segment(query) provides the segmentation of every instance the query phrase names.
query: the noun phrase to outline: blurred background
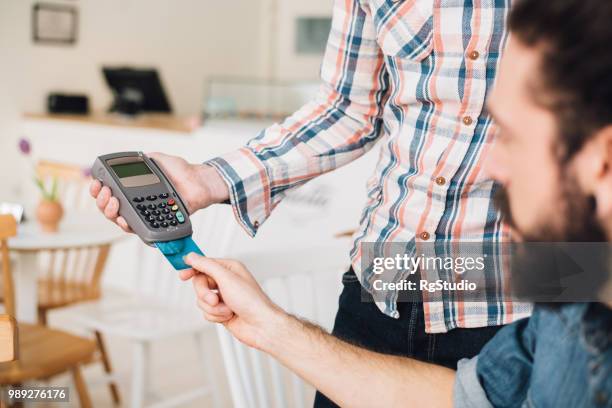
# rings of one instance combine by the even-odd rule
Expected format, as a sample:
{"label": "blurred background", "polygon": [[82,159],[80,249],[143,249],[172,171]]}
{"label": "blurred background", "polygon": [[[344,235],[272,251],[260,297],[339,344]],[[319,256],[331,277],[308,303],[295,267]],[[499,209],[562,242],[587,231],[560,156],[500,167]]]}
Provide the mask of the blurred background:
{"label": "blurred background", "polygon": [[[214,326],[205,324],[196,309],[190,284],[178,282],[175,272],[156,250],[146,246],[136,237],[124,234],[98,214],[87,194],[89,167],[98,155],[120,151],[163,151],[198,163],[238,148],[265,128],[295,111],[317,93],[319,68],[331,23],[332,0],[220,0],[1,0],[0,11],[0,213],[11,214],[20,222],[16,234],[7,240],[13,284],[2,287],[5,312],[11,312],[9,291],[14,297],[14,312],[22,329],[21,361],[0,365],[0,385],[33,384],[71,387],[71,406],[125,406],[310,406],[314,391],[258,353],[243,348]],[[331,328],[340,289],[340,276],[349,266],[350,231],[356,227],[365,198],[365,181],[374,168],[377,152],[371,153],[290,193],[253,239],[240,229],[229,206],[217,206],[192,216],[196,241],[208,255],[238,258],[245,262],[274,299],[293,312]],[[73,368],[80,367],[82,382]],[[26,335],[35,329],[40,337]]]}

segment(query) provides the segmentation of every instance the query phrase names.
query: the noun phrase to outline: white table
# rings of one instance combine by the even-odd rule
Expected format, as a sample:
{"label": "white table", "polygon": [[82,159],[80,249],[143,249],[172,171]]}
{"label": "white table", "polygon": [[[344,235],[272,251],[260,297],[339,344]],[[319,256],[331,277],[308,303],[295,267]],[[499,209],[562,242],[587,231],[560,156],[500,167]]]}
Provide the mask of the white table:
{"label": "white table", "polygon": [[111,243],[126,235],[121,230],[98,213],[69,214],[68,213],[64,218],[57,233],[46,233],[41,231],[35,219],[19,225],[17,236],[9,240],[9,246],[11,253],[15,255],[14,278],[16,297],[16,309],[17,319],[22,322],[33,323],[37,322],[37,283],[38,267],[37,256],[40,251],[100,245]]}

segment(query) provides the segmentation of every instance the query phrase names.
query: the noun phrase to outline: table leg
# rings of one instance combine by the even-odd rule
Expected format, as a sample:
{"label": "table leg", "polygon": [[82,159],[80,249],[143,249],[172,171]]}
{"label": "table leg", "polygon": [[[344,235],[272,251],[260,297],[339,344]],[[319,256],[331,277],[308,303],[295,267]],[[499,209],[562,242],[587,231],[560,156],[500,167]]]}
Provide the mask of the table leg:
{"label": "table leg", "polygon": [[17,321],[27,323],[37,323],[37,308],[38,304],[37,287],[37,252],[31,252],[23,252],[19,253],[15,267],[14,280],[15,287],[16,307]]}

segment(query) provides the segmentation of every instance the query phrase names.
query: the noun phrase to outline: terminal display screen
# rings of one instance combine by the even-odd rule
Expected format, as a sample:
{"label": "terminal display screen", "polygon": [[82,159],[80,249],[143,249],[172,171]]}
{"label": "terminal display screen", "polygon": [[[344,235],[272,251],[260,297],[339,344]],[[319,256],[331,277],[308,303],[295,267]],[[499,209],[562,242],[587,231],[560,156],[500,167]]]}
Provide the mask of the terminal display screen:
{"label": "terminal display screen", "polygon": [[126,163],[122,164],[112,165],[111,167],[119,178],[123,178],[153,174],[153,173],[145,163],[140,161],[138,162]]}

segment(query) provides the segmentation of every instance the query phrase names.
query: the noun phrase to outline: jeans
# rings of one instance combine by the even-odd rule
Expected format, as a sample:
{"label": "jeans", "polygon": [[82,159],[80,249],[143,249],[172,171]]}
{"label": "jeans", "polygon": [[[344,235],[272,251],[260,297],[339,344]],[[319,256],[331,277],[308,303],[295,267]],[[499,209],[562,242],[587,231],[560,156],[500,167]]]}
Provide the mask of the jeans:
{"label": "jeans", "polygon": [[[446,333],[430,334],[425,332],[424,310],[422,302],[406,302],[398,303],[399,319],[395,319],[382,313],[373,301],[362,300],[361,285],[351,267],[342,277],[344,288],[340,296],[339,305],[332,334],[336,337],[358,346],[381,353],[409,357],[455,369],[459,360],[476,356],[485,344],[494,336],[501,326],[467,329],[455,329]],[[336,405],[322,394],[317,391],[314,407],[336,407]]]}

